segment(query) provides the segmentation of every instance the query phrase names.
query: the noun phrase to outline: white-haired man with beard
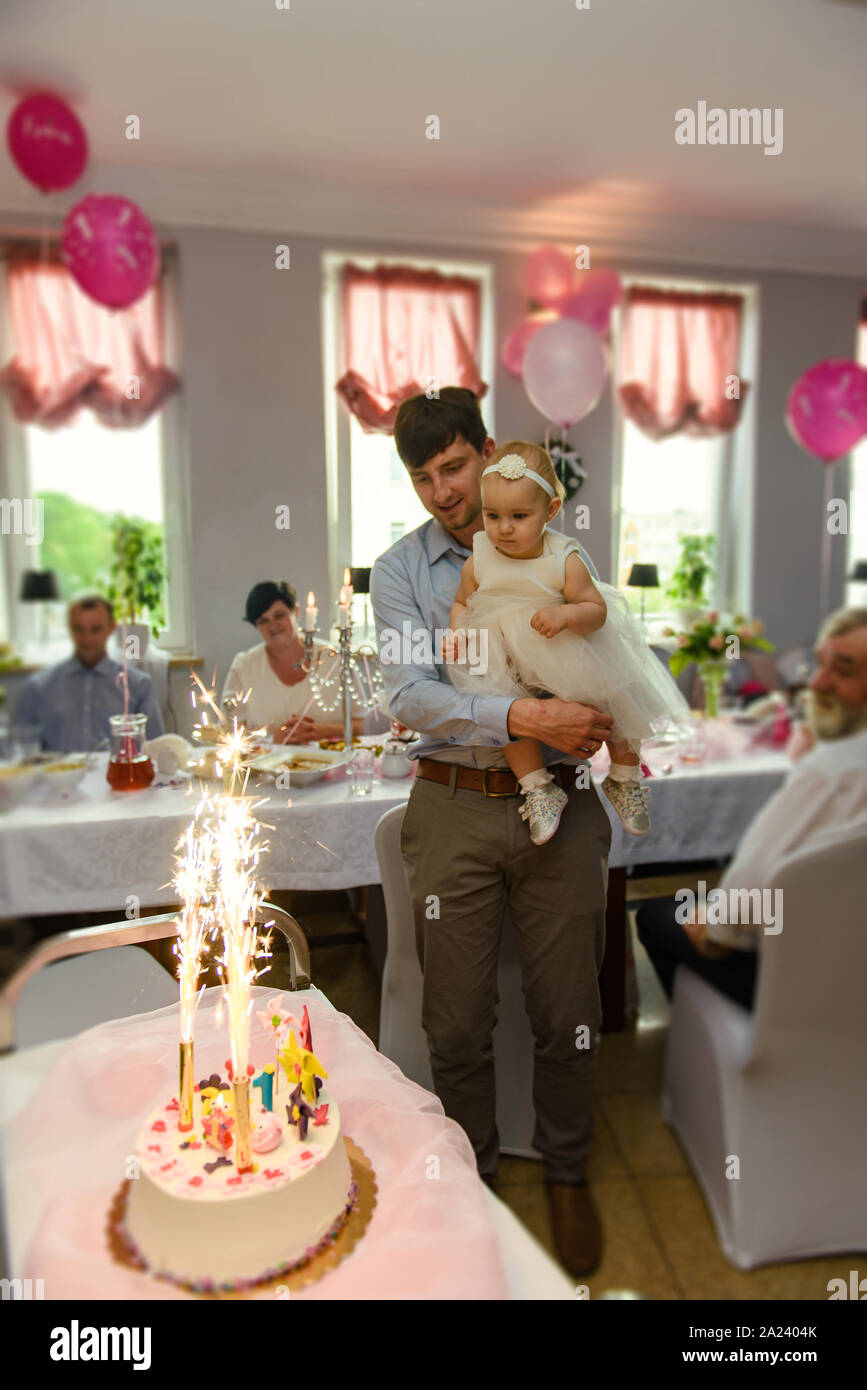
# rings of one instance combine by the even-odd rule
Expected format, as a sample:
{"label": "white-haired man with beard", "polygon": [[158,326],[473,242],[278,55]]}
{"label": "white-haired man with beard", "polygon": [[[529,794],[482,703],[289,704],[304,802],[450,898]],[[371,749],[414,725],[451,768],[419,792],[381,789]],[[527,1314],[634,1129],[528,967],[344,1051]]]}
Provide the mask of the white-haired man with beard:
{"label": "white-haired man with beard", "polygon": [[[771,867],[790,851],[807,847],[811,840],[839,828],[841,835],[855,821],[867,817],[867,608],[849,608],[834,613],[823,626],[816,649],[816,670],[809,684],[807,700],[807,728],[800,744],[801,754],[786,781],[747,828],[737,852],[718,886],[724,890],[769,888]],[[716,924],[692,920],[678,921],[675,899],[663,899],[641,908],[636,916],[639,936],[669,997],[678,965],[685,965],[742,1006],[752,1008],[762,932],[761,924]]]}

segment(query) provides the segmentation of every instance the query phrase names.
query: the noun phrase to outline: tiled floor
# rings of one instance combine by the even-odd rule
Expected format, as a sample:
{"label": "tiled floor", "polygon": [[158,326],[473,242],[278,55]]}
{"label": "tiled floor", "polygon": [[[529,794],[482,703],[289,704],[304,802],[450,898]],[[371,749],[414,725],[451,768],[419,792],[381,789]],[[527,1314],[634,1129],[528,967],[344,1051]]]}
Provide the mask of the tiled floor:
{"label": "tiled floor", "polygon": [[[827,1280],[846,1275],[852,1259],[846,1256],[771,1266],[745,1274],[734,1268],[721,1253],[705,1203],[679,1142],[660,1117],[658,1100],[666,1043],[669,1006],[645,954],[633,933],[639,1007],[637,1026],[626,1032],[602,1035],[596,1109],[596,1135],[589,1176],[605,1229],[604,1255],[597,1272],[587,1279],[592,1298],[611,1290],[631,1290],[656,1299],[827,1299]],[[310,941],[312,981],[377,1044],[381,986],[369,949],[344,894],[276,895],[301,923]],[[541,1165],[530,1160],[503,1157],[498,1176],[497,1194],[553,1255]],[[628,881],[628,900],[665,895],[690,884],[690,877],[680,873],[676,879],[660,877]],[[277,989],[288,988],[287,956],[274,958],[271,979]],[[0,976],[13,966],[20,951],[6,945],[0,961]],[[695,866],[693,877],[715,885],[714,869]],[[79,924],[57,922],[52,929]]]}

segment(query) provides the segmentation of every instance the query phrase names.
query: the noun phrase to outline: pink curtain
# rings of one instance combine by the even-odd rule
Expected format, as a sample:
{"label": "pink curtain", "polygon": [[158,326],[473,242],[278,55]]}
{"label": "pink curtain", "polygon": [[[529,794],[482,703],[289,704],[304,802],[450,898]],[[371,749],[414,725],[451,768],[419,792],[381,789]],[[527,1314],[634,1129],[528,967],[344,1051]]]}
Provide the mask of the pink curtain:
{"label": "pink curtain", "polygon": [[92,410],[106,427],[135,428],[151,416],[180,385],[180,380],[163,363],[163,299],[159,282],[131,309],[113,311],[95,303],[81,291],[64,265],[55,260],[40,260],[11,253],[7,274],[7,291],[14,356],[0,373],[0,387],[8,393],[15,419],[53,429],[74,422],[83,406]]}
{"label": "pink curtain", "polygon": [[720,294],[692,294],[635,287],[627,292],[620,337],[618,369],[618,396],[625,415],[650,437],[658,440],[681,432],[695,436],[711,436],[730,432],[737,425],[748,385],[737,380],[743,302],[741,296]]}
{"label": "pink curtain", "polygon": [[381,265],[369,271],[350,264],[344,267],[342,285],[343,321],[341,375],[335,389],[366,433],[391,433],[401,400],[429,389],[431,384],[465,386],[481,398],[488,389],[480,377],[477,362],[479,341],[480,299],[478,283],[470,279],[408,268]]}

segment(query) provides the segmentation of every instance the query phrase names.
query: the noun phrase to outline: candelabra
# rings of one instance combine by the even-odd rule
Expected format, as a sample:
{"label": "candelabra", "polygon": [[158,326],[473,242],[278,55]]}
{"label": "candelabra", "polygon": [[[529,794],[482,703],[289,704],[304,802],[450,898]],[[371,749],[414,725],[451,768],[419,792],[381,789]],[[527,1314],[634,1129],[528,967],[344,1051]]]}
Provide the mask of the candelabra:
{"label": "candelabra", "polygon": [[[375,650],[369,643],[352,647],[351,590],[345,586],[340,592],[339,617],[335,626],[339,634],[337,647],[329,644],[315,650],[314,643],[318,611],[314,605],[313,594],[309,595],[302,632],[305,654],[301,666],[309,676],[316,703],[327,713],[342,707],[345,754],[348,762],[352,751],[352,711],[354,703],[366,712],[377,707],[383,687]],[[325,678],[319,675],[319,666],[330,659],[331,663]],[[331,699],[325,692],[336,691]]]}

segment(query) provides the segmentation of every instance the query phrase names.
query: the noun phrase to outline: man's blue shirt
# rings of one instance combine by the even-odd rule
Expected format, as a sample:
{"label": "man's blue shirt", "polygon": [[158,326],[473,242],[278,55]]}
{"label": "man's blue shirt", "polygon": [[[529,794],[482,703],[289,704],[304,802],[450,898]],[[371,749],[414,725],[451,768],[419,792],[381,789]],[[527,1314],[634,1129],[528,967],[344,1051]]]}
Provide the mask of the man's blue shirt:
{"label": "man's blue shirt", "polygon": [[[109,715],[124,713],[123,688],[118,678],[122,672],[121,664],[106,656],[92,668],[85,667],[75,655],[68,659],[31,677],[22,688],[15,707],[14,722],[18,725],[35,725],[41,728],[43,745],[47,750],[63,752],[91,751],[110,739]],[[164,725],[154,683],[148,674],[128,665],[129,712],[147,714],[147,739],[155,738],[164,732]]]}

